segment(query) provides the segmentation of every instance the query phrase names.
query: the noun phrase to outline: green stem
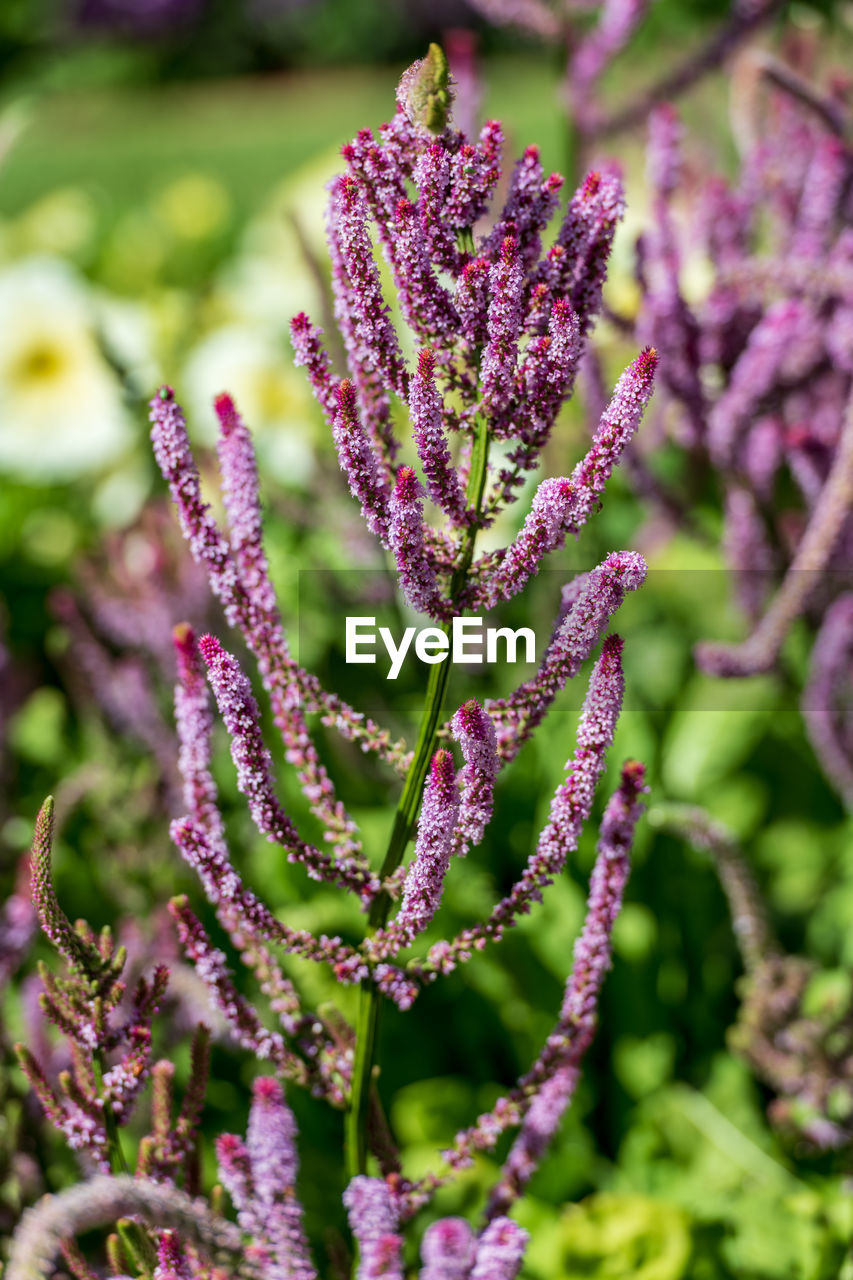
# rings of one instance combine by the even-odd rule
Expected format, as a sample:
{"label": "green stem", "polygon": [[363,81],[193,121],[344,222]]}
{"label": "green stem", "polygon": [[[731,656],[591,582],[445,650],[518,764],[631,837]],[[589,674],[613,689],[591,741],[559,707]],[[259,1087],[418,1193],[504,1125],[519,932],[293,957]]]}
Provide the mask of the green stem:
{"label": "green stem", "polygon": [[[450,663],[448,659],[431,667],[427,686],[424,709],[413,757],[396,812],[387,850],[380,871],[381,878],[386,879],[399,867],[414,829],[428,770],[435,748],[449,677]],[[360,987],[350,1105],[346,1119],[347,1170],[349,1178],[365,1172],[367,1165],[367,1123],[372,1082],[379,1011],[379,996],[372,978],[363,979]],[[476,427],[466,497],[469,506],[479,515],[486,484],[489,441],[486,418],[480,417]],[[450,601],[455,604],[465,583],[474,555],[478,523],[476,518],[469,527],[451,580]],[[369,916],[369,933],[386,925],[392,901],[384,890],[373,901]],[[450,636],[451,622],[444,622],[441,629]]]}
{"label": "green stem", "polygon": [[[146,1280],[151,1276],[157,1265],[157,1254],[150,1238],[144,1228],[138,1222],[122,1219],[116,1223],[117,1233],[128,1255]],[[131,1172],[123,1151],[117,1122],[111,1106],[105,1100],[103,1110],[110,1167],[113,1174],[130,1174]],[[92,1066],[98,1095],[103,1097],[104,1062],[102,1052],[96,1051],[93,1055]]]}

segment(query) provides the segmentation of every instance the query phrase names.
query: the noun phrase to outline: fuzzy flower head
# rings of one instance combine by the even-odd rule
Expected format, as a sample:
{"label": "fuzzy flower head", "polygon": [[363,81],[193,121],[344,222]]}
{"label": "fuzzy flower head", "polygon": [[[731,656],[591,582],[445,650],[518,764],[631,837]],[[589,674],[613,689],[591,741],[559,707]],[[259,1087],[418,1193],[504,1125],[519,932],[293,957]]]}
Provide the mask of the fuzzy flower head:
{"label": "fuzzy flower head", "polygon": [[[559,485],[555,512],[536,510],[519,546],[506,555],[472,560],[477,586],[463,587],[478,530],[488,527],[517,495],[538,463],[563,403],[571,396],[590,332],[600,311],[607,261],[624,203],[619,174],[607,168],[591,172],[560,212],[562,177],[544,172],[537,147],[528,147],[512,170],[502,205],[493,201],[501,176],[502,128],[490,120],[474,140],[452,127],[445,55],[433,45],[426,59],[410,68],[401,82],[396,116],[375,134],[363,129],[341,150],[347,169],[331,184],[327,221],[335,315],[347,359],[342,383],[316,326],[301,312],[291,324],[294,347],[335,437],[342,470],[370,528],[395,557],[401,589],[411,607],[442,622],[466,607],[489,606],[519,590],[545,554],[557,549],[597,509],[605,484],[639,423],[651,393],[656,357],[649,349],[625,371],[588,456]],[[406,411],[419,467],[398,463],[397,404]],[[410,333],[399,332],[376,258],[386,259],[403,323]],[[412,366],[405,355],[414,342],[417,358]],[[501,466],[490,454],[501,441]],[[542,493],[540,507],[550,509],[549,493]],[[487,214],[492,228],[479,233]]]}
{"label": "fuzzy flower head", "polygon": [[405,72],[398,85],[397,100],[402,111],[413,125],[432,134],[440,134],[447,125],[449,111],[453,98],[448,61],[443,49],[437,43],[432,43],[425,58],[415,62]]}

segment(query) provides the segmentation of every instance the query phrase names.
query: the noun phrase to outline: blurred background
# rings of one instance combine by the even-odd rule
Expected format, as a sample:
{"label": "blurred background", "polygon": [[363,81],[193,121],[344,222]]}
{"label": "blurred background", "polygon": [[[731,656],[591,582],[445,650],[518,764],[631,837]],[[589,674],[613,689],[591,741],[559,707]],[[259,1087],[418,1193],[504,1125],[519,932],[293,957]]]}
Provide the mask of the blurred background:
{"label": "blurred background", "polygon": [[[257,436],[273,572],[303,660],[359,706],[411,736],[422,693],[421,674],[410,670],[391,691],[343,667],[339,616],[364,585],[313,573],[375,564],[303,375],[292,366],[287,323],[302,308],[322,321],[326,304],[325,189],[345,140],[391,116],[400,71],[437,38],[469,79],[468,111],[506,122],[510,157],[536,141],[547,169],[577,163],[561,103],[564,49],[491,23],[459,0],[2,0],[0,21],[0,899],[14,890],[42,796],[56,792],[60,824],[56,882],[68,914],[119,926],[139,957],[175,950],[162,907],[175,891],[198,892],[168,841],[168,817],[180,811],[170,719],[171,626],[183,617],[226,631],[183,547],[149,452],[145,402],[163,380],[176,386],[207,471],[214,434],[211,396],[230,389]],[[853,1231],[847,1158],[777,1134],[765,1118],[771,1096],[728,1045],[742,971],[727,907],[709,858],[645,823],[602,1009],[602,1024],[577,1101],[519,1216],[535,1235],[526,1276],[648,1280],[838,1277]],[[798,702],[810,637],[795,629],[782,672],[721,689],[692,665],[695,641],[743,636],[720,550],[722,515],[713,477],[701,488],[691,529],[662,533],[622,475],[615,475],[601,516],[510,615],[548,634],[565,569],[589,567],[614,546],[637,546],[650,556],[650,584],[620,613],[630,691],[608,781],[627,754],[648,762],[653,800],[701,803],[735,832],[766,896],[783,946],[811,957],[831,979],[820,998],[849,1004],[853,940],[853,842],[850,821],[805,741]],[[426,993],[409,1020],[389,1011],[383,1030],[383,1089],[412,1173],[435,1163],[434,1151],[524,1069],[554,1021],[594,853],[591,837],[540,913],[492,953]],[[443,928],[460,927],[490,903],[528,854],[572,741],[583,689],[572,689],[507,776],[495,829],[505,834],[449,886]],[[12,1039],[31,1037],[35,944],[3,996],[0,1146],[0,1230],[13,1223],[22,1203],[73,1178],[72,1158],[40,1122],[8,1053]],[[602,84],[613,105],[708,39],[730,13],[725,0],[658,0]],[[298,926],[358,936],[359,918],[251,843],[222,742],[220,783],[246,838],[249,879]],[[642,126],[595,144],[626,170],[628,205],[605,297],[624,316],[638,305],[632,246],[647,217]],[[312,1235],[322,1244],[330,1187],[341,1185],[339,1117],[294,1096],[303,1138],[304,1195]],[[751,39],[771,49],[790,38],[817,40],[825,65],[851,65],[853,5],[796,1]],[[715,70],[682,103],[697,167],[724,171],[733,163],[731,74]],[[325,738],[322,747],[368,840],[380,847],[395,789],[378,769]],[[219,1045],[205,1130],[241,1129],[254,1065]],[[591,425],[582,394],[569,408],[547,461],[556,474],[578,457]],[[486,1160],[439,1204],[443,1212],[469,1212],[495,1174]],[[597,343],[610,382],[634,353],[616,326],[601,324]],[[338,996],[323,975],[296,970],[316,1003]],[[473,692],[506,692],[512,673],[495,674]],[[662,474],[680,475],[661,438]],[[167,1046],[186,1075],[186,1045]]]}

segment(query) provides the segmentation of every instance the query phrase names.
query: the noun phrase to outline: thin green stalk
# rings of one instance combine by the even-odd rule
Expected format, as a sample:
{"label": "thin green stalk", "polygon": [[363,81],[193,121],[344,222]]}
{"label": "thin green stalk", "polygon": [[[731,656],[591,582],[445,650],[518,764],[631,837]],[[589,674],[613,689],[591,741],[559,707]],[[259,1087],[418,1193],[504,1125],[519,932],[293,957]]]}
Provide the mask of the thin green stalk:
{"label": "thin green stalk", "polygon": [[[157,1254],[148,1234],[139,1223],[123,1218],[116,1223],[117,1233],[128,1255],[147,1280],[157,1266]],[[122,1146],[116,1118],[109,1104],[104,1102],[103,1111],[111,1173],[115,1175],[131,1173]],[[92,1064],[98,1095],[103,1096],[104,1063],[101,1052],[94,1052]]]}
{"label": "thin green stalk", "polygon": [[[423,713],[412,762],[405,781],[380,874],[383,879],[393,874],[401,862],[414,829],[430,762],[435,751],[437,731],[441,722],[450,666],[449,659],[431,666]],[[374,1073],[374,1062],[379,1010],[379,998],[374,982],[369,978],[362,981],[360,988],[350,1106],[346,1119],[346,1141],[347,1171],[350,1178],[367,1171],[367,1124],[370,1094]],[[486,419],[479,418],[476,426],[466,497],[469,505],[479,514],[486,485],[489,439]],[[450,600],[455,603],[464,585],[473,559],[478,525],[476,520],[469,528],[451,581]],[[373,901],[369,916],[369,931],[374,932],[386,924],[392,899],[383,891]],[[441,627],[449,636],[452,625],[448,622]]]}

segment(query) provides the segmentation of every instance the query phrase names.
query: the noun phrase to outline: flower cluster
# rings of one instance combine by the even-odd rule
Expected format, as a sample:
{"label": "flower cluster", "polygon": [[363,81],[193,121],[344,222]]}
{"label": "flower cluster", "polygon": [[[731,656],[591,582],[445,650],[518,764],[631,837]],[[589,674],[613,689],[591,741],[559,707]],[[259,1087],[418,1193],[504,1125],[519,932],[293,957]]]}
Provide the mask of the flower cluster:
{"label": "flower cluster", "polygon": [[193,1043],[194,1080],[177,1119],[173,1122],[171,1087],[173,1067],[167,1059],[152,1063],[152,1023],[168,986],[169,968],[159,964],[148,979],[141,977],[130,993],[122,979],[127,957],[124,947],[115,947],[108,929],[97,938],[83,921],[72,927],[58,902],[52,882],[51,860],[54,834],[54,805],[50,797],[39,814],[31,858],[32,896],[41,929],[67,965],[67,976],[59,978],[44,965],[39,966],[44,991],[39,1000],[43,1014],[68,1040],[72,1070],[60,1071],[56,1082],[51,1081],[33,1053],[22,1045],[17,1046],[19,1062],[49,1118],[63,1134],[70,1147],[103,1172],[127,1169],[118,1130],[129,1122],[144,1084],[153,1075],[154,1101],[151,1132],[139,1143],[137,1167],[141,1174],[173,1175],[184,1165],[191,1185],[197,1123],[206,1087],[208,1032],[200,1025]]}
{"label": "flower cluster", "polygon": [[[849,803],[853,803],[853,737],[849,701],[853,633],[849,568],[853,551],[853,366],[851,355],[853,304],[849,191],[853,163],[841,100],[822,95],[786,65],[762,58],[750,69],[754,114],[744,120],[745,152],[737,179],[708,178],[685,205],[681,129],[671,109],[662,107],[650,122],[649,175],[654,195],[655,227],[640,239],[639,272],[644,295],[636,331],[660,345],[663,395],[675,409],[675,432],[702,475],[711,466],[725,493],[725,552],[753,633],[741,644],[704,643],[696,653],[701,668],[720,676],[744,676],[773,669],[792,623],[803,614],[818,632],[803,706],[811,740],[826,772]],[[684,277],[699,244],[711,272],[711,286],[699,302],[685,299]]]}
{"label": "flower cluster", "polygon": [[[361,1278],[404,1275],[402,1226],[438,1186],[511,1127],[519,1129],[479,1234],[455,1218],[440,1220],[423,1238],[425,1280],[513,1280],[521,1265],[526,1235],[509,1217],[572,1096],[589,1042],[645,786],[643,766],[629,762],[603,816],[587,914],[556,1028],[517,1087],[446,1152],[447,1170],[412,1184],[403,1174],[373,1075],[376,1023],[383,997],[407,1010],[427,983],[461,965],[529,913],[572,855],[591,813],[623,700],[622,639],[609,634],[594,661],[573,752],[539,840],[517,880],[482,922],[409,957],[422,935],[440,931],[443,888],[455,862],[484,841],[501,767],[513,758],[565,685],[593,654],[625,595],[642,584],[646,566],[635,552],[615,552],[567,588],[538,674],[500,701],[467,701],[444,723],[447,663],[435,668],[413,752],[323,686],[291,656],[263,545],[259,482],[251,436],[230,396],[216,398],[223,527],[205,501],[182,410],[168,385],[151,400],[152,445],[194,558],[255,661],[284,750],[324,839],[307,841],[282,801],[256,695],[239,659],[214,636],[180,624],[173,636],[178,671],[175,704],[185,815],[172,824],[173,841],[194,872],[229,946],[254,978],[278,1022],[271,1029],[185,895],[169,903],[180,941],[235,1040],[274,1072],[256,1081],[247,1137],[221,1136],[217,1150],[220,1172],[247,1242],[242,1265],[265,1278],[315,1276],[296,1192],[296,1128],[279,1081],[294,1082],[345,1111],[349,1187],[345,1196]],[[450,125],[447,66],[437,47],[401,81],[396,116],[374,136],[364,130],[342,151],[347,170],[331,186],[328,221],[336,316],[349,366],[336,377],[320,331],[304,313],[292,322],[293,345],[328,421],[345,478],[372,534],[394,559],[407,603],[446,628],[467,608],[487,609],[521,591],[544,560],[590,519],[650,400],[658,354],[647,347],[622,374],[584,455],[567,476],[540,482],[519,533],[507,548],[477,556],[476,538],[519,496],[571,391],[600,306],[608,253],[624,201],[615,172],[592,171],[568,202],[547,251],[542,240],[558,207],[561,178],[544,173],[534,147],[512,169],[503,205],[491,207],[500,180],[501,128],[491,121],[472,142]],[[211,766],[214,706],[228,734],[236,780],[258,833],[308,876],[355,895],[368,920],[358,943],[290,927],[248,887],[231,850]],[[386,855],[375,868],[311,737],[312,715],[376,757],[405,780]],[[121,1120],[147,1070],[148,1023],[167,977],[142,987],[132,1025],[113,1032],[98,1012],[86,1023],[75,987],[67,995],[48,977],[50,1012],[96,1055],[131,1043],[85,1114]],[[96,966],[92,940],[70,928],[56,903],[46,865],[46,816],[36,841],[36,893],[42,927],[109,1010],[117,1006],[119,962],[107,947]],[[154,1277],[214,1276],[208,1227],[187,1233],[173,1220],[148,1234],[144,1207],[133,1240],[115,1247],[114,1257],[147,1275],[143,1241],[159,1250]],[[360,984],[360,1013],[353,1027],[338,1013],[306,1009],[285,967],[289,955],[327,966],[340,984]],[[141,1173],[175,1181],[174,1156],[190,1126],[172,1122],[170,1106],[154,1124]],[[384,294],[375,248],[385,256],[417,355],[412,365]],[[113,1128],[99,1124],[91,1143],[104,1169],[117,1152]],[[43,1104],[68,1133],[68,1113],[44,1093]],[[409,419],[411,443],[397,438],[401,413]],[[367,1175],[372,1156],[381,1176]]]}

